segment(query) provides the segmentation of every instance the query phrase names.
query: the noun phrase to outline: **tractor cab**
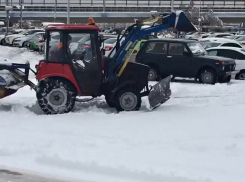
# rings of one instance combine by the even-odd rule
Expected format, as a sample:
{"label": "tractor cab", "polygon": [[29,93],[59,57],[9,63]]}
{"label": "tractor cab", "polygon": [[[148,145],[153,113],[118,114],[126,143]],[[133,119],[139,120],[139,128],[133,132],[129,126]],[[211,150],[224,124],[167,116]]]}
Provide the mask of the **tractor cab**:
{"label": "tractor cab", "polygon": [[45,38],[46,42],[45,49],[45,59],[39,63],[38,68],[37,79],[39,80],[46,79],[50,77],[57,77],[65,79],[70,82],[75,86],[77,91],[77,95],[91,95],[96,96],[101,95],[100,86],[101,88],[102,78],[101,57],[99,35],[98,36],[99,29],[97,26],[85,25],[51,25],[46,28]]}

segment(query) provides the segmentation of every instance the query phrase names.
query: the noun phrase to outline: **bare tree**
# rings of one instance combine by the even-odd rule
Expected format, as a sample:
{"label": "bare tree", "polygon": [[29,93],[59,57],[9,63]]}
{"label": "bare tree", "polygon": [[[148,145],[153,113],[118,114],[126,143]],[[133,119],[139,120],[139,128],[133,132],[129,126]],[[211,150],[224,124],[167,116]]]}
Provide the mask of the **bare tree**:
{"label": "bare tree", "polygon": [[[213,9],[212,11],[211,6],[208,11],[202,17],[202,19],[201,24],[204,25],[211,26],[215,26],[222,27],[223,26],[223,22],[219,18],[214,16]],[[199,11],[199,7],[195,7],[193,1],[194,0],[190,0],[190,4],[186,10],[185,11],[185,12],[187,16],[193,24],[198,25]]]}

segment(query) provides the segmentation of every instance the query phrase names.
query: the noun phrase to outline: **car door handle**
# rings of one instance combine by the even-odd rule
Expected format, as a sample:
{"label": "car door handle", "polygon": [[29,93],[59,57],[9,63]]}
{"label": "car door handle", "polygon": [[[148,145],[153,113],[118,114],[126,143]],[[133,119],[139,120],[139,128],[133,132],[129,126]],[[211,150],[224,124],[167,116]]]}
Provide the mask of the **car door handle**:
{"label": "car door handle", "polygon": [[172,56],[167,56],[167,58],[172,58]]}

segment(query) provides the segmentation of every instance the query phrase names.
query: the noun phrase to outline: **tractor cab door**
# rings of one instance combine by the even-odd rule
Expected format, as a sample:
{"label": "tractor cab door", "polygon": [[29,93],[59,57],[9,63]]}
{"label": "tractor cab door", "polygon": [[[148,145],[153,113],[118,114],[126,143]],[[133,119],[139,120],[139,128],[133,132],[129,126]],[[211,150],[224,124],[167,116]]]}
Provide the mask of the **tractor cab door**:
{"label": "tractor cab door", "polygon": [[65,38],[67,47],[66,56],[75,77],[82,93],[82,95],[88,95],[95,96],[100,94],[100,90],[102,82],[101,56],[100,51],[98,37],[98,32],[96,31],[85,32],[83,33],[79,32],[70,32],[65,34]]}

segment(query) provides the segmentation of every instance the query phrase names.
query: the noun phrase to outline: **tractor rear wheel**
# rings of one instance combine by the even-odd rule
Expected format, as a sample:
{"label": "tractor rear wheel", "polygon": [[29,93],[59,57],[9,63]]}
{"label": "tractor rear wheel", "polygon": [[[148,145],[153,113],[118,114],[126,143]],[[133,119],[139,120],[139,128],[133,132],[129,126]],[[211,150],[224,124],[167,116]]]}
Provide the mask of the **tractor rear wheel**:
{"label": "tractor rear wheel", "polygon": [[115,99],[115,106],[118,112],[123,111],[135,111],[140,109],[141,105],[141,100],[140,93],[139,93],[133,89],[124,89],[120,91],[119,91],[116,96]]}
{"label": "tractor rear wheel", "polygon": [[39,89],[37,93],[37,97],[39,105],[43,111],[47,114],[61,114],[70,112],[73,108],[75,103],[76,97],[76,90],[74,86],[68,81],[63,79],[55,78],[51,78],[43,81],[42,82]]}

